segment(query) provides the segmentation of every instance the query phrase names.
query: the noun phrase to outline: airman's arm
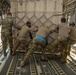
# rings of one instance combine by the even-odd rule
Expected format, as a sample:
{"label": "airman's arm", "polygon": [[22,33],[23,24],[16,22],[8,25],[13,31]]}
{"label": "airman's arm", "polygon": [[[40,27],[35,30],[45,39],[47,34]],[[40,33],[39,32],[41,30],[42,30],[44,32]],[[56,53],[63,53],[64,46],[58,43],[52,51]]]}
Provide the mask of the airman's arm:
{"label": "airman's arm", "polygon": [[21,30],[21,26],[17,25],[16,24],[16,20],[13,19],[12,23],[15,28],[19,30]]}
{"label": "airman's arm", "polygon": [[37,28],[33,30],[33,32],[37,32],[38,30],[38,28]]}
{"label": "airman's arm", "polygon": [[70,35],[70,34],[72,30],[71,26],[70,28],[69,26],[69,30],[68,34]]}
{"label": "airman's arm", "polygon": [[31,31],[36,32],[38,31],[38,26],[35,26],[37,27],[31,30]]}
{"label": "airman's arm", "polygon": [[58,32],[59,28],[58,27],[54,27],[56,28],[50,30],[50,33],[57,32]]}
{"label": "airman's arm", "polygon": [[29,33],[30,39],[34,39],[33,38],[31,31],[33,32],[37,32],[38,30],[38,28],[37,25],[35,29],[30,29]]}

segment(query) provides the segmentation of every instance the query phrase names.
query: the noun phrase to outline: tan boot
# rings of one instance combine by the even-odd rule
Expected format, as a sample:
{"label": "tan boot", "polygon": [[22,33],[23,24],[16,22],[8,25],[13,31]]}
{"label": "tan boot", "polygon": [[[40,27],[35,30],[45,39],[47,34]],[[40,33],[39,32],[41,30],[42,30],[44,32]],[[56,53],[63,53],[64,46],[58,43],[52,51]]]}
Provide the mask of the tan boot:
{"label": "tan boot", "polygon": [[66,63],[66,60],[65,59],[61,59],[61,63],[64,63],[62,64]]}
{"label": "tan boot", "polygon": [[25,62],[23,61],[21,61],[21,66],[22,68],[25,64]]}
{"label": "tan boot", "polygon": [[13,51],[11,50],[10,50],[10,54],[11,56]]}
{"label": "tan boot", "polygon": [[45,58],[42,54],[41,59],[41,60],[45,60]]}
{"label": "tan boot", "polygon": [[4,53],[4,57],[8,56],[7,55],[7,53]]}
{"label": "tan boot", "polygon": [[13,57],[16,53],[17,52],[12,51],[12,55]]}

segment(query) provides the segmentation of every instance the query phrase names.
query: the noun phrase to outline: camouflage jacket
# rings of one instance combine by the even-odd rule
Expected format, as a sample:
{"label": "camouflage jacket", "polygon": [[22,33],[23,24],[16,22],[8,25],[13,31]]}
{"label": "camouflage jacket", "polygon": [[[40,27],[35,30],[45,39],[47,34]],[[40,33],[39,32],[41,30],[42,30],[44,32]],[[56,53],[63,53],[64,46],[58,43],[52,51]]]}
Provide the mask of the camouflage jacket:
{"label": "camouflage jacket", "polygon": [[17,25],[14,24],[16,23],[15,20],[13,18],[9,18],[7,16],[4,20],[3,19],[1,23],[2,27],[1,32],[3,32],[7,34],[11,34],[12,32],[12,26],[13,26],[17,29],[21,29],[21,27]]}

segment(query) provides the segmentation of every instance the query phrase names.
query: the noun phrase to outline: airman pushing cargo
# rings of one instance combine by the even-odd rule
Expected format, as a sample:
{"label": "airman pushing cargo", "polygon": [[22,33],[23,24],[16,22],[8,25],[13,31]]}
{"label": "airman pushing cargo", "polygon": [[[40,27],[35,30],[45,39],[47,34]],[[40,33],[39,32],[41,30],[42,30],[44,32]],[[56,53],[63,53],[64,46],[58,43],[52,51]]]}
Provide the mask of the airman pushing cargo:
{"label": "airman pushing cargo", "polygon": [[68,54],[70,54],[70,50],[72,45],[76,43],[76,30],[75,23],[74,22],[70,22],[69,25],[69,29],[70,33],[69,31],[68,43]]}
{"label": "airman pushing cargo", "polygon": [[69,35],[69,27],[67,23],[66,24],[66,19],[65,18],[61,18],[61,22],[58,26],[59,31],[58,32],[58,38],[55,42],[54,47],[54,53],[56,49],[57,51],[58,47],[60,50],[59,50],[61,54],[61,62],[66,62],[67,52],[67,48],[68,44],[67,39]]}
{"label": "airman pushing cargo", "polygon": [[12,55],[15,55],[17,49],[20,45],[22,41],[25,41],[25,35],[26,37],[29,32],[31,40],[33,38],[31,32],[31,22],[28,21],[26,24],[27,25],[22,26],[22,27],[16,40],[14,44],[13,52]]}
{"label": "airman pushing cargo", "polygon": [[51,34],[49,33],[54,33],[52,32],[56,31],[56,29],[52,29],[50,30],[48,26],[44,25],[46,26],[42,25],[43,26],[39,27],[35,37],[32,42],[29,46],[29,49],[24,58],[22,62],[21,61],[21,66],[24,66],[31,55],[38,47],[39,46],[43,47],[41,48],[45,47],[47,41],[46,40],[47,36]]}

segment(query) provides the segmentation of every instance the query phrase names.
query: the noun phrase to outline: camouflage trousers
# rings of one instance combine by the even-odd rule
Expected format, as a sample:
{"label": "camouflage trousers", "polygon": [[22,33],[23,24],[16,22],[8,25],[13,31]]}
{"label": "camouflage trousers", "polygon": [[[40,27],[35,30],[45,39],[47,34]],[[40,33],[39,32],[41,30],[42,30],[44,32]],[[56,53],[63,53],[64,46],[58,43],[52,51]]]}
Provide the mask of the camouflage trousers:
{"label": "camouflage trousers", "polygon": [[5,57],[7,53],[6,52],[7,47],[9,44],[10,49],[10,53],[12,53],[13,44],[13,40],[11,35],[9,34],[1,33],[1,37],[3,50],[4,51],[4,55]]}
{"label": "camouflage trousers", "polygon": [[32,42],[29,46],[29,49],[27,53],[26,53],[23,61],[26,62],[34,51],[37,50],[38,50],[38,49],[40,45],[42,49],[46,44],[46,42],[44,42],[36,38],[34,38]]}
{"label": "camouflage trousers", "polygon": [[[31,41],[30,38],[28,42],[25,38],[23,38],[18,36],[16,39],[15,44],[14,42],[13,52],[15,53],[18,47],[19,48],[20,47],[21,49],[21,45],[24,47],[22,47],[25,51],[26,47],[27,46],[30,44]],[[27,47],[27,49],[28,49],[28,48]]]}
{"label": "camouflage trousers", "polygon": [[67,51],[68,45],[67,38],[63,37],[58,37],[58,40],[55,41],[54,46],[54,50],[52,51],[56,52],[58,50],[61,54],[61,58],[62,60],[66,60],[67,55]]}
{"label": "camouflage trousers", "polygon": [[21,43],[21,40],[20,42],[19,37],[17,37],[16,41],[15,41],[13,49],[13,53],[15,53],[17,48],[18,48]]}
{"label": "camouflage trousers", "polygon": [[70,55],[71,46],[75,44],[76,42],[76,41],[72,40],[73,39],[68,39],[68,50],[67,48],[68,52],[68,55]]}

